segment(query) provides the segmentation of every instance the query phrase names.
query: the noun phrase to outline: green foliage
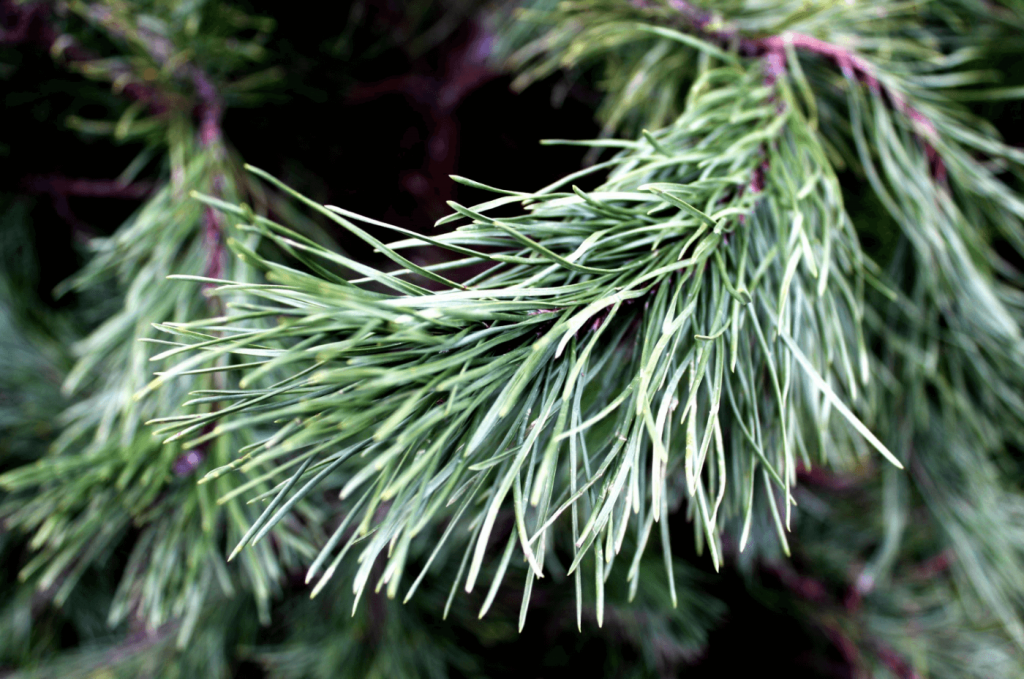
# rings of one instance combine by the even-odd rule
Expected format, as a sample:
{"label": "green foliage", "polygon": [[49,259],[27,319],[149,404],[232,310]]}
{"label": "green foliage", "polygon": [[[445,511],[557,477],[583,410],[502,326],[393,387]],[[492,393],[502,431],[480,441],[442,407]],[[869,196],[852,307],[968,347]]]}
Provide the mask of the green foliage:
{"label": "green foliage", "polygon": [[[332,538],[309,570],[313,579],[325,561],[363,541],[354,591],[361,593],[378,555],[388,547],[388,565],[376,585],[396,595],[410,542],[444,515],[465,518],[473,535],[465,554],[467,592],[474,588],[498,513],[511,495],[517,523],[501,561],[520,551],[532,567],[527,581],[543,576],[548,530],[563,513],[574,517],[569,570],[581,588],[578,566],[594,548],[599,621],[603,605],[603,580],[629,531],[639,538],[634,567],[680,478],[716,569],[720,559],[719,517],[741,516],[749,527],[757,485],[769,500],[783,543],[797,464],[824,458],[827,442],[848,437],[845,420],[894,463],[900,464],[835,395],[838,388],[855,397],[868,363],[859,329],[860,256],[837,183],[805,123],[779,111],[759,71],[734,64],[703,72],[687,112],[671,127],[635,142],[605,142],[624,149],[611,160],[535,193],[512,192],[472,208],[452,205],[470,224],[434,238],[419,235],[385,246],[355,224],[361,217],[299,197],[405,268],[382,272],[312,244],[276,223],[210,199],[242,220],[238,233],[272,242],[315,272],[306,273],[266,260],[237,241],[230,243],[242,259],[266,271],[270,285],[230,283],[217,289],[233,312],[207,321],[161,325],[184,341],[156,358],[184,355],[141,392],[143,396],[180,374],[221,366],[225,375],[240,374],[238,388],[204,393],[197,405],[221,400],[225,407],[162,419],[161,433],[190,447],[229,432],[283,423],[267,432],[264,444],[243,450],[250,466],[280,459],[266,477],[283,476],[273,500],[234,553],[267,533],[295,502],[332,475],[362,514],[358,531],[344,544]],[[434,267],[419,267],[401,253],[421,242],[448,249],[460,258]],[[590,173],[611,168],[607,180],[590,192],[558,190]],[[484,262],[491,266],[463,283],[451,281],[449,272]],[[515,203],[528,207],[522,216],[488,217],[488,213]],[[414,274],[441,287],[432,291],[410,280]],[[685,454],[669,456],[673,440],[682,441]],[[452,519],[437,549],[459,525]],[[364,276],[353,281],[338,274],[347,270]],[[727,440],[722,430],[745,432]]]}
{"label": "green foliage", "polygon": [[[871,582],[885,578],[910,548],[906,543],[927,525],[927,551],[950,554],[956,589],[920,594],[877,583],[877,601],[901,598],[942,603],[932,617],[898,630],[874,617],[890,644],[920,636],[902,648],[920,673],[955,676],[973,672],[1015,677],[1014,653],[1002,633],[1024,645],[1021,538],[1017,531],[1022,476],[1016,460],[1024,428],[1020,277],[1016,266],[1022,253],[1021,150],[1002,143],[993,124],[973,114],[964,102],[1000,100],[1020,96],[1019,87],[993,87],[1004,74],[985,66],[1022,48],[1019,12],[995,5],[959,3],[892,3],[804,3],[798,8],[714,5],[714,14],[686,3],[587,4],[538,5],[532,17],[541,28],[511,59],[539,77],[555,66],[597,61],[608,75],[605,117],[610,127],[650,120],[648,100],[660,101],[657,88],[686,87],[685,69],[663,68],[668,59],[653,59],[668,41],[630,28],[645,15],[762,56],[773,74],[772,51],[781,48],[798,104],[837,171],[845,171],[844,188],[858,232],[886,245],[866,261],[870,273],[885,282],[862,305],[874,387],[868,391],[874,431],[910,465],[905,490],[883,503],[884,515],[865,525],[852,516],[828,516],[835,533],[801,536],[800,542],[848,562],[852,527],[861,523],[861,558],[875,551],[863,575]],[[629,76],[650,89],[634,99],[625,96]],[[991,646],[994,665],[969,661]],[[898,614],[919,616],[916,602]],[[970,627],[970,636],[950,634]]]}
{"label": "green foliage", "polygon": [[4,433],[0,443],[0,469],[4,470],[34,460],[40,453],[40,442],[54,436],[52,414],[64,406],[59,387],[70,360],[63,345],[74,338],[73,330],[64,320],[46,312],[37,298],[36,289],[40,275],[34,266],[37,255],[31,241],[31,231],[26,222],[27,200],[0,199],[0,254],[4,274],[0,279],[0,428]]}
{"label": "green foliage", "polygon": [[[89,243],[88,263],[64,286],[69,312],[49,311],[39,298],[25,201],[2,198],[0,308],[0,545],[8,582],[0,606],[1,662],[25,668],[23,676],[228,676],[244,660],[275,676],[486,676],[483,650],[510,643],[539,605],[556,612],[553,639],[569,639],[593,614],[617,671],[669,675],[700,653],[725,610],[670,545],[669,517],[680,513],[692,528],[697,552],[716,570],[733,561],[748,574],[750,591],[779,600],[755,578],[759,564],[818,585],[805,603],[788,591],[789,611],[827,631],[853,667],[876,676],[1018,676],[1024,639],[1024,546],[1020,447],[1024,442],[1023,152],[1001,140],[985,106],[1024,94],[989,65],[1024,52],[1021,2],[650,2],[537,2],[499,19],[499,53],[521,88],[557,72],[600,91],[601,140],[553,142],[589,147],[594,163],[546,187],[508,190],[454,178],[493,197],[473,207],[456,204],[430,236],[317,203],[243,161],[220,135],[224,107],[260,105],[278,96],[285,78],[266,48],[275,22],[220,2],[59,2],[56,25],[77,37],[52,45],[62,63],[132,101],[113,105],[114,119],[68,118],[73,129],[141,149],[117,183],[157,176],[157,187],[121,228]],[[409,53],[424,53],[453,27],[443,20],[409,38]],[[374,250],[377,264],[345,253],[316,223]],[[846,481],[827,499],[813,483],[827,466]],[[79,648],[59,654],[61,624],[75,625]],[[412,23],[424,29],[430,13],[417,4]]]}
{"label": "green foliage", "polygon": [[[112,134],[115,141],[142,141],[142,150],[116,181],[126,186],[156,160],[161,184],[137,212],[110,237],[92,239],[89,263],[61,289],[86,295],[95,289],[120,296],[120,307],[72,345],[75,365],[37,372],[62,381],[66,408],[54,397],[47,413],[59,428],[49,453],[34,464],[11,469],[0,478],[0,486],[9,493],[0,511],[6,525],[33,534],[30,547],[38,553],[18,573],[42,590],[52,590],[54,603],[63,605],[89,567],[103,562],[131,527],[142,529],[109,613],[112,626],[137,613],[154,630],[173,618],[183,618],[179,642],[184,642],[209,593],[232,594],[240,581],[259,599],[261,616],[267,621],[269,601],[284,568],[296,558],[300,544],[246,554],[240,575],[230,575],[223,563],[221,541],[237,539],[254,518],[243,504],[217,501],[235,486],[237,477],[196,488],[188,469],[206,460],[215,465],[226,462],[232,448],[248,443],[246,438],[227,439],[201,450],[159,445],[141,423],[177,405],[189,390],[216,386],[212,376],[200,373],[144,404],[132,397],[149,378],[149,360],[160,348],[138,342],[154,323],[188,319],[207,312],[209,301],[166,280],[172,271],[205,274],[215,270],[239,279],[250,274],[224,255],[219,239],[219,216],[185,197],[185,188],[198,188],[234,199],[246,197],[262,206],[269,200],[240,173],[240,164],[221,139],[218,122],[224,104],[219,93],[246,89],[227,78],[227,69],[247,73],[269,26],[266,20],[248,20],[235,9],[204,2],[189,9],[177,2],[141,5],[72,3],[66,8],[102,31],[86,35],[92,43],[107,38],[125,49],[126,56],[82,59],[77,44],[64,44],[81,73],[131,91],[136,98],[116,122],[72,120],[68,123],[87,134]],[[252,41],[227,40],[228,34],[257,30]],[[202,109],[197,126],[191,118],[194,106]],[[33,363],[19,360],[19,370],[33,370]]]}

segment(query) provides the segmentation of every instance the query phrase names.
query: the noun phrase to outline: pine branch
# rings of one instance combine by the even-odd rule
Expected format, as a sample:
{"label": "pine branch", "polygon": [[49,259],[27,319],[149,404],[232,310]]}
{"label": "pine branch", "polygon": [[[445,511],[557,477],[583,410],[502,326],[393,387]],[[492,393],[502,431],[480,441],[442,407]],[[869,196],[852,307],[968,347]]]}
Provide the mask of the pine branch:
{"label": "pine branch", "polygon": [[[627,11],[617,4],[600,24],[601,5],[579,9],[591,22],[562,42],[550,38],[543,49],[580,51],[643,42],[649,50],[632,56],[651,80],[690,81],[684,112],[671,126],[636,139],[584,142],[620,151],[611,159],[538,192],[503,191],[460,179],[501,196],[439,222],[470,221],[450,234],[425,238],[292,194],[398,264],[396,272],[380,271],[296,238],[287,228],[210,198],[207,202],[242,220],[239,234],[256,234],[293,256],[300,269],[278,265],[235,243],[236,254],[264,270],[272,286],[220,282],[216,295],[252,294],[265,301],[233,303],[224,317],[162,327],[186,341],[163,356],[179,360],[140,393],[151,393],[173,377],[233,354],[258,357],[234,388],[209,395],[227,404],[220,412],[157,419],[169,441],[197,443],[235,429],[260,429],[265,443],[252,462],[275,462],[277,486],[267,509],[231,555],[267,534],[297,500],[325,482],[362,513],[357,532],[330,539],[309,571],[318,592],[344,554],[360,543],[357,601],[379,556],[387,564],[375,587],[396,595],[411,543],[433,523],[447,523],[438,551],[461,519],[471,533],[453,589],[474,589],[497,517],[510,501],[516,518],[489,599],[514,552],[529,564],[520,625],[534,578],[543,577],[559,524],[573,519],[568,568],[580,592],[580,564],[593,551],[599,623],[605,581],[626,534],[636,536],[638,557],[669,505],[682,498],[697,526],[697,544],[720,563],[720,523],[735,518],[745,547],[753,520],[756,470],[784,552],[797,467],[827,461],[849,465],[864,446],[831,416],[833,408],[871,445],[899,466],[887,447],[843,403],[865,392],[879,405],[868,376],[876,365],[861,327],[865,281],[910,314],[879,268],[862,257],[832,164],[856,163],[923,260],[929,294],[953,295],[967,317],[948,321],[1006,355],[1016,353],[1008,310],[985,292],[992,286],[988,266],[939,254],[924,234],[938,229],[947,243],[993,261],[958,209],[1018,236],[1017,195],[993,190],[1001,182],[970,155],[977,148],[1017,164],[1019,154],[989,137],[971,136],[955,103],[929,94],[909,46],[884,68],[863,55],[798,29],[747,38],[742,12],[732,25],[691,13],[696,35],[620,19]],[[422,243],[448,249],[456,260],[421,268],[401,253]],[[407,239],[386,246],[362,230],[359,221],[401,233]],[[850,26],[864,26],[857,9],[811,12],[820,25],[844,11]],[[686,55],[688,70],[653,72],[674,50]],[[608,178],[592,192],[562,187],[607,170]],[[899,545],[896,528],[872,568],[882,569]],[[447,273],[485,264],[485,272],[465,279]],[[491,218],[490,211],[518,205],[521,213]],[[963,197],[984,194],[986,201],[968,209]],[[892,21],[904,28],[916,20],[896,12]],[[972,288],[954,290],[956,280],[979,280]],[[891,331],[882,330],[882,342],[900,343]]]}
{"label": "pine branch", "polygon": [[[517,525],[502,562],[517,548],[531,565],[528,580],[543,576],[548,531],[568,509],[574,518],[571,575],[593,549],[598,561],[598,611],[604,576],[628,531],[643,544],[671,501],[668,480],[679,474],[716,568],[719,563],[719,514],[751,517],[756,468],[772,503],[777,487],[786,504],[773,510],[783,543],[798,457],[809,465],[814,446],[786,422],[816,422],[818,445],[829,438],[828,411],[833,407],[890,460],[900,464],[836,396],[838,386],[855,397],[866,373],[855,373],[847,355],[864,364],[853,284],[861,265],[834,176],[814,171],[824,157],[783,92],[763,85],[760,70],[728,65],[702,74],[708,85],[674,126],[636,141],[593,142],[623,149],[614,159],[532,194],[493,190],[503,196],[472,208],[452,205],[469,224],[434,239],[373,222],[410,238],[385,246],[355,224],[365,218],[294,195],[404,267],[391,273],[375,270],[299,238],[284,227],[208,197],[206,202],[245,220],[237,229],[274,243],[314,273],[274,264],[236,242],[231,245],[241,258],[262,268],[276,286],[223,284],[216,293],[254,295],[266,302],[227,305],[238,310],[208,321],[161,326],[186,341],[158,358],[188,357],[163,371],[139,396],[225,355],[263,357],[244,371],[238,389],[210,393],[227,405],[219,411],[163,419],[160,432],[191,447],[227,431],[288,423],[266,437],[250,464],[292,454],[268,508],[231,555],[261,538],[319,483],[336,477],[343,498],[357,498],[364,519],[335,559],[366,538],[354,591],[361,593],[377,556],[390,543],[388,565],[377,585],[395,596],[410,542],[457,501],[457,517],[474,505],[465,589],[473,590],[498,512],[511,492]],[[421,243],[443,247],[462,258],[434,267],[418,267],[400,253]],[[559,188],[603,169],[610,177],[593,192]],[[461,283],[445,274],[480,262],[491,268]],[[521,217],[491,218],[487,212],[514,203],[527,207]],[[832,371],[823,347],[841,348],[847,370]],[[341,538],[330,540],[309,572],[314,578]],[[685,456],[669,456],[672,438],[685,440]],[[433,292],[410,280],[413,275],[442,287]],[[765,190],[746,190],[758,172]],[[746,435],[727,439],[722,436],[735,425]],[[354,280],[339,275],[345,268],[364,276]],[[762,382],[770,385],[767,396],[753,390]]]}
{"label": "pine branch", "polygon": [[[250,172],[374,249],[392,264],[376,268],[308,237],[278,209],[280,224],[240,201],[263,191],[226,152],[219,125],[231,69],[197,56],[181,61],[176,42],[109,4],[73,5],[137,58],[162,70],[158,91],[174,108],[133,107],[119,122],[80,123],[127,138],[157,135],[170,158],[170,177],[115,237],[99,242],[81,286],[115,280],[126,295],[122,312],[83,341],[69,384],[79,390],[52,458],[0,475],[8,523],[30,533],[38,554],[22,572],[61,602],[132,524],[141,526],[109,620],[135,615],[151,628],[179,620],[179,645],[194,635],[221,649],[205,618],[236,584],[254,593],[262,621],[285,574],[307,565],[306,580],[338,610],[337,579],[351,582],[355,608],[368,587],[423,600],[439,570],[454,576],[447,602],[430,601],[448,617],[457,589],[484,591],[477,615],[502,614],[510,598],[521,599],[518,626],[523,629],[537,578],[573,576],[577,627],[590,612],[614,640],[640,628],[631,643],[665,673],[705,636],[713,606],[680,580],[667,518],[685,507],[699,553],[768,569],[856,669],[885,676],[1017,676],[1024,633],[1021,469],[1012,452],[1024,441],[1024,278],[1014,264],[1024,252],[1023,154],[963,104],[1017,96],[976,63],[1001,49],[1020,52],[1019,16],[991,3],[752,3],[622,2],[542,2],[516,26],[520,84],[568,65],[601,67],[605,135],[587,145],[606,159],[539,191],[510,191],[458,178],[497,197],[440,220],[458,228],[425,236],[314,202],[253,167]],[[389,657],[350,643],[340,653],[358,667],[400,674],[421,653],[443,669],[458,655],[402,626],[404,610],[375,597],[357,633],[410,652]],[[255,652],[267,667],[315,674],[329,646],[317,636]],[[129,83],[120,60],[89,60],[82,72]],[[629,598],[639,595],[642,615],[616,608],[617,559]],[[652,577],[647,546],[660,547],[668,581]],[[428,267],[414,253],[425,246],[449,257]],[[866,235],[885,243],[868,258],[859,248]],[[220,560],[223,539],[234,545],[232,572]],[[139,427],[145,419],[158,426],[163,448]],[[28,38],[35,13],[7,35]],[[152,323],[164,336],[132,344]],[[200,189],[199,203],[181,200],[185,187]],[[118,670],[137,671],[136,658],[120,658]],[[612,139],[613,131],[643,128],[642,134]],[[875,451],[908,472],[876,463]],[[775,559],[797,551],[796,566]]]}
{"label": "pine branch", "polygon": [[[156,156],[168,158],[169,171],[140,208],[112,237],[92,241],[94,258],[66,287],[86,290],[108,284],[124,296],[120,310],[77,344],[78,361],[65,380],[65,395],[74,399],[60,418],[60,431],[51,454],[35,465],[13,468],[0,477],[0,487],[10,493],[0,510],[8,525],[33,535],[34,555],[19,574],[43,591],[52,591],[56,604],[65,603],[91,564],[103,562],[133,524],[141,529],[108,616],[111,626],[136,615],[152,630],[175,618],[183,623],[177,642],[183,645],[207,599],[241,588],[255,595],[261,620],[268,620],[270,599],[297,553],[307,549],[295,526],[275,544],[248,555],[233,575],[223,564],[220,541],[239,538],[250,520],[249,508],[217,504],[218,497],[232,490],[236,476],[197,489],[189,475],[202,465],[226,464],[228,447],[248,444],[245,436],[199,448],[161,447],[139,425],[183,396],[184,390],[165,402],[134,403],[130,397],[147,378],[146,361],[160,349],[136,340],[151,333],[151,324],[199,316],[216,310],[217,301],[175,289],[165,278],[171,267],[199,275],[247,276],[245,269],[224,256],[220,215],[182,197],[184,187],[195,187],[236,201],[244,195],[265,205],[264,193],[241,178],[237,159],[228,153],[219,127],[224,105],[213,75],[192,60],[183,61],[184,46],[154,32],[133,6],[73,3],[69,7],[88,19],[118,46],[141,54],[100,58],[77,48],[72,40],[57,41],[72,48],[73,67],[121,86],[137,78],[159,94],[145,101],[175,102],[174,106],[144,109],[130,104],[119,121],[109,125],[116,139],[144,127],[148,146],[126,170],[124,177],[133,177]],[[219,69],[231,64],[232,53],[251,54],[254,43],[218,39],[214,46]],[[219,383],[209,373],[189,377],[191,388],[215,388]],[[226,24],[234,33],[252,26],[232,14]],[[216,14],[201,24],[213,33],[224,28]],[[190,47],[204,46],[203,35],[192,36]],[[309,508],[310,524],[320,521],[320,512]],[[204,8],[203,12],[232,12],[231,8]],[[57,31],[44,25],[44,39]],[[183,564],[181,569],[167,569],[167,563]],[[177,15],[172,21],[188,21],[188,15]]]}
{"label": "pine branch", "polygon": [[[54,3],[42,1],[36,2],[16,2],[12,0],[4,0],[0,3],[3,13],[15,26],[0,33],[0,41],[9,44],[35,43],[73,67],[80,65],[87,66],[99,60],[99,55],[83,46],[72,36],[60,33],[51,21]],[[175,106],[158,88],[148,85],[134,74],[128,65],[112,64],[102,71],[104,76],[130,98],[143,103],[155,114],[159,114]]]}

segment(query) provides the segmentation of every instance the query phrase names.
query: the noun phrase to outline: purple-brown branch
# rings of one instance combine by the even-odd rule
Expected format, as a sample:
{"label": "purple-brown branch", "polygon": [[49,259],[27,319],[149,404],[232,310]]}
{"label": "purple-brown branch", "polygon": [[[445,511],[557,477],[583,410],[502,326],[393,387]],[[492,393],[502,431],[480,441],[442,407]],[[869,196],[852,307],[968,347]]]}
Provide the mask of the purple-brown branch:
{"label": "purple-brown branch", "polygon": [[[221,138],[220,123],[223,113],[223,103],[214,84],[203,70],[191,62],[182,62],[176,66],[172,72],[174,78],[188,82],[192,85],[197,100],[196,115],[199,121],[200,139],[204,146],[210,146]],[[143,47],[152,59],[162,67],[170,63],[178,51],[173,42],[162,36],[141,26],[137,26],[133,29]],[[130,40],[132,31],[119,20],[106,6],[91,5],[86,8],[86,15],[113,37],[123,40]]]}
{"label": "purple-brown branch", "polygon": [[31,175],[22,179],[20,188],[27,193],[50,196],[55,213],[71,227],[74,237],[84,244],[96,236],[95,230],[75,215],[70,206],[69,197],[80,197],[134,200],[141,200],[150,194],[155,186],[152,182],[143,181],[123,184],[113,180],[81,178],[71,178],[55,174],[49,175]]}
{"label": "purple-brown branch", "polygon": [[[0,44],[17,45],[34,45],[43,49],[72,66],[86,63],[101,58],[66,34],[58,33],[50,21],[53,8],[46,2],[20,4],[10,0],[0,0]],[[111,82],[127,82],[119,90],[132,100],[143,102],[152,113],[161,114],[176,106],[175,97],[170,97],[155,87],[138,81],[129,67],[119,64],[111,64],[105,73]]]}
{"label": "purple-brown branch", "polygon": [[851,75],[863,81],[875,94],[884,92],[894,109],[908,117],[916,126],[918,134],[927,141],[934,139],[937,133],[934,125],[925,115],[908,103],[900,93],[881,84],[876,75],[874,66],[864,58],[849,50],[808,35],[799,33],[785,33],[785,34],[746,41],[748,48],[759,54],[769,55],[785,55],[785,48],[788,43],[800,51],[821,56],[834,62],[845,75]]}
{"label": "purple-brown branch", "polygon": [[[198,120],[200,144],[219,156],[223,151],[220,145],[222,137],[221,123],[224,107],[216,87],[203,69],[190,62],[182,62],[171,71],[174,78],[191,83],[197,102],[194,112]],[[115,38],[130,40],[133,30],[139,41],[152,59],[162,66],[167,66],[178,50],[170,40],[139,25],[130,30],[108,7],[92,5],[86,9],[86,15]],[[206,275],[211,278],[219,278],[223,268],[224,251],[222,239],[223,225],[222,216],[209,206],[204,209],[204,238],[207,248],[207,260]],[[222,194],[226,180],[222,173],[217,173],[213,178],[212,194],[218,195]]]}
{"label": "purple-brown branch", "polygon": [[[919,679],[919,676],[910,661],[878,638],[868,637],[859,645],[851,635],[830,614],[819,616],[819,625],[850,667],[855,668],[862,664],[860,651],[869,645],[874,651],[875,657],[900,679]],[[848,593],[839,604],[821,581],[811,576],[800,574],[788,564],[780,566],[766,565],[765,570],[778,578],[781,584],[797,596],[814,606],[817,611],[839,608],[844,616],[853,618],[860,610],[861,594],[857,592],[853,598]],[[940,565],[944,567],[946,562],[939,559]],[[851,588],[850,592],[855,592],[856,588]]]}
{"label": "purple-brown branch", "polygon": [[[670,0],[670,4],[692,28],[695,32],[723,46],[737,44],[742,54],[766,58],[766,76],[770,82],[783,73],[786,61],[786,45],[790,45],[797,51],[820,56],[835,63],[844,75],[863,81],[875,95],[885,95],[893,109],[907,117],[924,145],[933,176],[939,184],[945,184],[947,175],[945,164],[933,144],[938,135],[934,123],[919,110],[909,103],[900,92],[880,82],[875,67],[870,61],[850,50],[807,34],[788,32],[782,34],[757,38],[744,37],[734,28],[715,30],[710,29],[713,16],[710,12],[703,10],[684,0]],[[634,5],[642,9],[646,6],[645,0],[634,0]]]}
{"label": "purple-brown branch", "polygon": [[155,188],[154,182],[142,181],[125,184],[113,180],[65,177],[57,174],[48,175],[30,175],[22,180],[22,188],[29,193],[83,197],[140,200],[149,195]]}
{"label": "purple-brown branch", "polygon": [[[193,63],[184,62],[175,67],[172,76],[191,85],[195,95],[195,103],[189,103],[174,93],[165,92],[156,86],[142,82],[128,66],[115,63],[108,65],[103,74],[113,83],[125,83],[119,90],[132,100],[144,102],[151,113],[159,115],[188,105],[198,122],[200,144],[216,153],[221,153],[223,102],[213,82],[205,72]],[[9,0],[0,0],[0,43],[37,45],[74,66],[97,60],[100,56],[84,48],[68,35],[58,33],[51,22],[52,8],[48,3],[19,4]],[[153,185],[142,182],[122,186],[114,181],[49,177],[30,177],[24,181],[29,191],[52,194],[59,205],[65,205],[68,195],[132,199],[141,199],[151,191]],[[159,65],[166,66],[178,51],[171,41],[142,27],[129,28],[105,6],[91,5],[85,9],[85,15],[115,39],[129,40],[134,32],[149,56]],[[224,251],[221,235],[223,225],[221,216],[208,207],[204,213],[204,235],[209,251],[207,276],[218,277],[222,271]],[[220,195],[227,180],[221,173],[213,178],[213,192]]]}
{"label": "purple-brown branch", "polygon": [[456,169],[459,139],[456,109],[472,93],[500,75],[486,64],[486,59],[492,47],[494,36],[481,25],[471,22],[452,48],[447,50],[438,67],[431,73],[412,73],[386,78],[377,82],[356,84],[346,95],[346,103],[350,105],[364,104],[388,95],[399,95],[405,98],[410,106],[420,113],[428,128],[424,163],[421,169],[405,173],[400,178],[401,185],[418,200],[430,217],[435,219],[445,213],[447,200],[452,198],[453,185],[449,179]]}
{"label": "purple-brown branch", "polygon": [[[201,68],[190,62],[179,63],[171,73],[173,78],[191,84],[195,100],[191,102],[174,93],[165,92],[155,85],[143,84],[129,66],[112,62],[102,72],[113,83],[126,83],[118,90],[131,99],[143,102],[153,115],[162,115],[172,110],[186,110],[198,120],[198,142],[219,160],[223,155],[221,123],[224,108],[222,100],[213,82]],[[50,21],[53,8],[47,3],[16,4],[10,0],[0,0],[0,44],[36,44],[72,66],[88,63],[101,58],[66,35],[59,34]],[[51,194],[56,210],[78,231],[86,228],[71,212],[67,199],[68,195],[141,200],[153,190],[152,182],[138,182],[125,185],[112,180],[80,179],[51,175],[27,177],[22,184],[28,191]],[[128,41],[133,37],[159,66],[166,67],[178,51],[171,41],[142,27],[129,27],[105,6],[86,6],[85,15],[113,38]],[[223,217],[212,208],[206,207],[203,214],[203,237],[207,252],[206,275],[212,278],[221,277],[225,255],[223,239]],[[176,476],[183,477],[192,475],[206,458],[205,445],[183,452],[171,467]],[[222,172],[216,172],[212,179],[211,193],[222,196],[227,180]]]}

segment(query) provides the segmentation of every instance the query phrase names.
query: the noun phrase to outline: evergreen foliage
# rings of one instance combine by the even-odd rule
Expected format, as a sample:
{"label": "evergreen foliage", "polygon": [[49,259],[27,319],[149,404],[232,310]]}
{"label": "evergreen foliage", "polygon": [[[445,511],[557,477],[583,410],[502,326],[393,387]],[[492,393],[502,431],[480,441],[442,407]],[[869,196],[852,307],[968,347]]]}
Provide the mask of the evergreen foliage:
{"label": "evergreen foliage", "polygon": [[[598,92],[599,139],[547,141],[589,149],[585,166],[537,189],[527,169],[513,189],[452,177],[482,198],[417,231],[323,203],[244,160],[223,136],[224,110],[275,102],[296,78],[273,19],[231,3],[100,1],[5,6],[5,44],[34,35],[64,68],[100,85],[75,81],[107,114],[65,118],[82,137],[131,145],[137,155],[105,190],[126,191],[152,180],[138,209],[110,234],[90,239],[78,272],[59,286],[60,304],[43,297],[27,198],[0,196],[0,423],[0,549],[5,571],[0,617],[0,663],[22,676],[227,676],[258,667],[267,677],[505,676],[533,611],[546,611],[543,643],[560,650],[596,638],[603,672],[620,676],[672,676],[700,657],[730,608],[721,570],[741,572],[745,594],[786,611],[830,640],[845,669],[881,677],[1016,677],[1024,673],[1024,477],[1018,455],[1024,438],[1023,151],[1000,137],[1000,106],[1024,95],[1009,66],[1024,56],[1024,5],[1018,2],[533,1],[518,9],[415,3],[407,10],[403,50],[422,55],[474,12],[490,23],[495,63],[521,89],[553,76]],[[372,3],[357,3],[331,49],[338,69],[352,68],[355,36],[371,30]],[[1,78],[18,71],[16,52],[5,51]],[[69,649],[60,636],[71,626],[80,642]]]}

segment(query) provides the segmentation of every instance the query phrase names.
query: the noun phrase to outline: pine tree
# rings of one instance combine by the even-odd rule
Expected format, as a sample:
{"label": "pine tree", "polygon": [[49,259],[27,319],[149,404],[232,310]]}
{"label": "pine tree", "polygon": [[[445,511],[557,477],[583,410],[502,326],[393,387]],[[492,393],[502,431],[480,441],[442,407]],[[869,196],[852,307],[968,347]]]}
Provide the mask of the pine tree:
{"label": "pine tree", "polygon": [[[1003,138],[1024,88],[1014,66],[1024,53],[1024,5],[1019,2],[531,1],[518,8],[413,3],[383,32],[390,14],[361,1],[318,56],[355,92],[359,65],[397,47],[418,59],[466,22],[486,29],[491,69],[509,72],[518,91],[544,81],[593,93],[599,138],[544,141],[588,150],[582,167],[540,187],[531,168],[517,169],[514,189],[453,175],[478,202],[456,202],[434,225],[399,226],[306,196],[317,188],[302,172],[287,180],[243,162],[257,152],[226,139],[225,111],[276,106],[303,76],[273,18],[234,3],[103,0],[3,5],[3,78],[16,82],[20,50],[44,46],[86,105],[63,121],[92,143],[127,145],[136,154],[117,179],[74,190],[143,198],[138,209],[106,235],[88,234],[82,266],[57,288],[59,303],[39,292],[49,251],[33,238],[29,199],[9,189],[2,208],[0,545],[7,577],[0,613],[0,666],[18,676],[500,676],[562,663],[612,676],[674,676],[703,658],[754,647],[734,630],[736,600],[753,600],[811,631],[820,676],[1014,677],[1024,675],[1024,467],[1024,295],[1024,152]],[[458,84],[491,77],[463,63],[457,77],[421,96],[449,115]]]}

